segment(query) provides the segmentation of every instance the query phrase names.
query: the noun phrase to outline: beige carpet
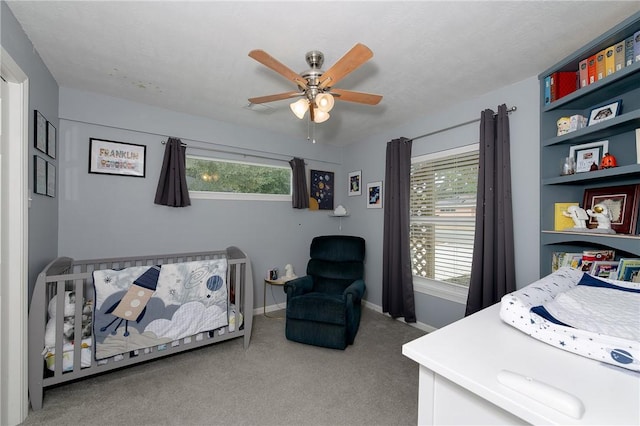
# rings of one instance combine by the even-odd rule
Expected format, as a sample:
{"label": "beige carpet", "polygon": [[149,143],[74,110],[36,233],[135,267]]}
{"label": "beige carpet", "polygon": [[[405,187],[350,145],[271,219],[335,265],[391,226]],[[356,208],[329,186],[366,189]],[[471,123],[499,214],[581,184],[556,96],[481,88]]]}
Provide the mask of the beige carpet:
{"label": "beige carpet", "polygon": [[422,331],[368,309],[363,309],[362,323],[354,345],[344,351],[321,348],[287,341],[284,336],[284,320],[256,316],[250,346],[245,351],[240,338],[181,354],[45,390],[43,409],[37,412],[31,411],[24,425],[415,425],[417,421],[418,365],[401,354],[402,344],[424,335]]}

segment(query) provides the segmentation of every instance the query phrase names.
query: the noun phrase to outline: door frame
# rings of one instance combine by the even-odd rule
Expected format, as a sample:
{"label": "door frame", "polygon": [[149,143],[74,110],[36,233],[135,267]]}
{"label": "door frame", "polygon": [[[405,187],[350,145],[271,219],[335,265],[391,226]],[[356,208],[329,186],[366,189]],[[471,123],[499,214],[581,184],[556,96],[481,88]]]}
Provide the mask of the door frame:
{"label": "door frame", "polygon": [[28,412],[28,367],[27,338],[28,316],[28,219],[29,197],[28,160],[29,148],[29,82],[28,77],[1,45],[0,73],[7,82],[8,92],[8,99],[1,102],[9,102],[8,123],[3,123],[2,143],[0,147],[1,175],[0,202],[2,206],[2,215],[0,219],[0,396],[0,425],[18,425],[26,419]]}

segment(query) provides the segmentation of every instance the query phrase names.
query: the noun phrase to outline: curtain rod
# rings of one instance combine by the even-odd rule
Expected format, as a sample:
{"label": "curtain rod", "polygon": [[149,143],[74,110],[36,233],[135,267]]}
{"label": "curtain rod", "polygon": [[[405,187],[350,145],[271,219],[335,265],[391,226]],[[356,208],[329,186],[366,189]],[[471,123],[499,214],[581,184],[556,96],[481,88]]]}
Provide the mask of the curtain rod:
{"label": "curtain rod", "polygon": [[[420,139],[426,137],[430,136],[450,130],[480,121],[480,118],[475,119],[471,120],[451,126],[435,131],[425,134],[412,138],[412,140]],[[517,106],[512,107],[507,109],[507,113],[513,112],[517,110]],[[498,114],[494,113],[494,117]]]}
{"label": "curtain rod", "polygon": [[[85,121],[66,118],[61,117],[60,119],[68,121],[116,129],[146,134],[154,136],[169,137],[169,136],[157,133],[146,131],[127,128]],[[194,149],[209,151],[219,152],[237,155],[280,161],[289,161],[288,159],[278,158],[257,154],[244,153],[233,151],[227,151],[219,149],[203,147],[191,147]],[[231,145],[217,144],[210,142],[191,139],[187,139],[187,140],[199,143],[222,146],[230,148],[235,148]],[[341,165],[341,163],[317,159],[303,158],[304,160],[322,163]],[[269,152],[251,149],[241,148],[248,151],[252,151],[257,153],[270,154]],[[166,145],[166,139],[160,142]],[[284,154],[272,154],[274,155],[287,156]],[[187,144],[183,143],[183,145],[188,146]]]}

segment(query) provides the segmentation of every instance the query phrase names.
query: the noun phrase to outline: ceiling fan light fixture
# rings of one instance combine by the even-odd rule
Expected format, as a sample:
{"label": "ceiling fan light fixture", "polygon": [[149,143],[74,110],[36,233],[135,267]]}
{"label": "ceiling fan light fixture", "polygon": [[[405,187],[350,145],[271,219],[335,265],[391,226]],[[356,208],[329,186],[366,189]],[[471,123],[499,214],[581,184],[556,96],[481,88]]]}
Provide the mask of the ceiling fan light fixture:
{"label": "ceiling fan light fixture", "polygon": [[330,114],[327,112],[322,111],[318,109],[319,110],[315,111],[314,118],[313,122],[318,123],[322,123],[326,121],[330,118]]}
{"label": "ceiling fan light fixture", "polygon": [[322,112],[328,113],[333,107],[335,102],[334,98],[331,94],[327,93],[319,93],[315,98],[315,102],[318,110]]}
{"label": "ceiling fan light fixture", "polygon": [[292,111],[299,119],[303,119],[304,116],[306,112],[309,108],[309,102],[305,99],[301,99],[297,101],[290,104],[290,107]]}

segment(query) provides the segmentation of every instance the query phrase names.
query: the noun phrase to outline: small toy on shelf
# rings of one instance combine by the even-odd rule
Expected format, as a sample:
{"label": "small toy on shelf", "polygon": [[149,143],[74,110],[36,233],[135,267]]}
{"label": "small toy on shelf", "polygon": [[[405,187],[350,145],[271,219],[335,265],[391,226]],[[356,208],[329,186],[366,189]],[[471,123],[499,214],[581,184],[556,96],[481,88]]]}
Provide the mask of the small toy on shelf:
{"label": "small toy on shelf", "polygon": [[609,153],[605,153],[601,161],[600,165],[600,169],[605,169],[617,167],[617,162],[616,157]]}
{"label": "small toy on shelf", "polygon": [[590,231],[601,233],[615,234],[616,233],[611,227],[612,214],[610,210],[605,203],[598,203],[593,206],[593,209],[587,209],[586,212],[588,215],[596,219],[598,224],[596,229],[591,229]]}
{"label": "small toy on shelf", "polygon": [[569,217],[573,220],[574,224],[574,228],[568,228],[565,230],[587,230],[586,220],[590,218],[582,207],[581,209],[579,206],[572,205],[567,208],[567,211],[563,211],[562,214],[567,217]]}

